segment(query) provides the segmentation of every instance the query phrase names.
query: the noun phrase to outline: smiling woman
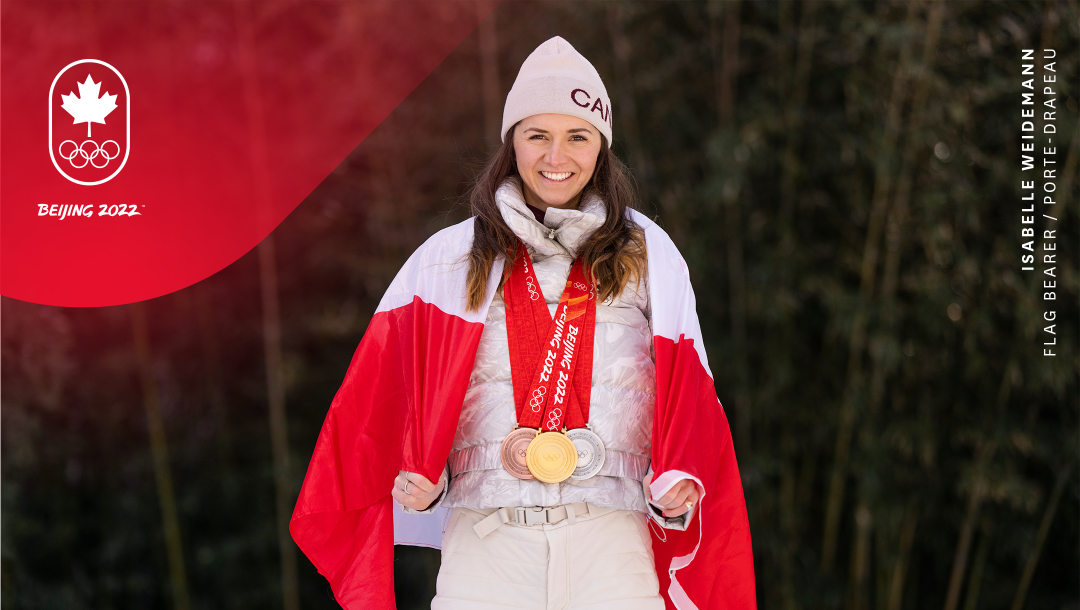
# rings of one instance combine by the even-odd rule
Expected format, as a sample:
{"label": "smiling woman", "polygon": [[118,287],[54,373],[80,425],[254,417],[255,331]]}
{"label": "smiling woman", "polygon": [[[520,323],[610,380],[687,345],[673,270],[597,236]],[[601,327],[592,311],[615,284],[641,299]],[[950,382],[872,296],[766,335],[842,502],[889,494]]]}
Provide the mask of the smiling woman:
{"label": "smiling woman", "polygon": [[540,45],[524,63],[505,103],[502,145],[477,178],[470,196],[473,217],[432,237],[406,262],[379,305],[324,425],[291,526],[298,543],[327,576],[346,607],[390,607],[380,580],[366,576],[385,572],[375,535],[387,521],[374,502],[389,492],[404,513],[429,514],[441,507],[450,509],[445,527],[433,523],[427,534],[401,535],[407,517],[396,518],[395,535],[404,542],[443,549],[432,609],[574,608],[648,610],[754,606],[753,566],[745,506],[727,424],[707,366],[686,265],[664,231],[632,208],[635,200],[629,170],[611,151],[611,109],[605,87],[594,67],[565,40],[557,36]]}
{"label": "smiling woman", "polygon": [[[653,425],[655,371],[649,327],[652,310],[647,284],[649,267],[644,232],[631,216],[635,198],[630,171],[611,151],[611,109],[605,87],[594,67],[567,42],[557,36],[541,45],[526,59],[507,98],[503,119],[503,145],[479,176],[471,194],[475,229],[468,273],[468,310],[490,303],[473,373],[448,465],[436,485],[418,473],[399,472],[402,487],[415,477],[420,485],[419,499],[395,491],[395,498],[404,508],[429,512],[440,505],[454,508],[449,521],[471,523],[473,527],[447,527],[434,609],[465,607],[476,600],[478,579],[499,580],[501,559],[508,552],[534,564],[535,585],[546,583],[549,608],[566,596],[571,605],[614,604],[621,608],[661,608],[662,602],[656,570],[606,572],[598,555],[574,584],[547,577],[566,568],[568,541],[581,539],[580,554],[608,547],[640,557],[643,567],[657,564],[645,527],[648,516],[663,529],[686,530],[702,492],[700,477],[672,469],[661,486],[652,487],[652,464],[627,457],[647,454]],[[583,463],[571,478],[547,480],[533,470],[532,454],[547,430],[559,430],[559,424],[537,427],[524,403],[550,418],[562,419],[557,399],[543,401],[544,379],[557,357],[561,304],[574,297],[571,287],[579,263],[592,288],[593,320],[586,319],[582,361],[573,377],[579,391],[577,417],[568,411],[562,430]],[[567,516],[563,522],[546,517],[544,528],[566,527],[559,535],[523,532],[484,537],[509,519],[500,512],[534,504]],[[489,277],[498,258],[509,260],[508,268],[528,270],[523,284],[530,300],[548,303],[534,319],[514,303],[514,273],[503,273],[497,293],[489,296]],[[488,591],[481,601],[501,607],[515,607],[523,592],[508,584]],[[581,583],[612,578],[608,585],[571,599],[568,591]],[[502,463],[477,464],[484,447],[499,448]],[[608,531],[612,519],[628,519],[642,536],[625,537],[625,525]],[[606,515],[591,525],[575,525],[575,505],[582,521]],[[516,514],[510,525],[531,525]],[[508,421],[518,424],[508,436],[504,427]],[[609,466],[627,458],[620,471]],[[528,548],[548,553],[531,556]],[[545,344],[548,358],[539,362]],[[511,544],[504,536],[520,538]]]}

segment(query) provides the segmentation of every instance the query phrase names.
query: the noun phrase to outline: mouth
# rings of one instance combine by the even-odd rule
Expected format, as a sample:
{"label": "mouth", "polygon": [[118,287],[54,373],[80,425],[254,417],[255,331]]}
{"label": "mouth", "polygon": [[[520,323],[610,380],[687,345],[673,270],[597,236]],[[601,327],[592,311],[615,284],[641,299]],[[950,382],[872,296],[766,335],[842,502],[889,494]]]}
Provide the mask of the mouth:
{"label": "mouth", "polygon": [[565,182],[575,174],[572,172],[552,172],[538,171],[545,178],[550,181],[558,183]]}

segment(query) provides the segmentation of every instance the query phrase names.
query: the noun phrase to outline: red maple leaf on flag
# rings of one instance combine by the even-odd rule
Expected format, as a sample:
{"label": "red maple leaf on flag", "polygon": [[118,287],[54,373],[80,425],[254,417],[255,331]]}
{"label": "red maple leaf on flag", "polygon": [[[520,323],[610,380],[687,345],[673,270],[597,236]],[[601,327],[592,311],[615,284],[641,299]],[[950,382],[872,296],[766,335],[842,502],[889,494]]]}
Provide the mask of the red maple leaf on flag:
{"label": "red maple leaf on flag", "polygon": [[72,92],[67,95],[61,95],[63,101],[62,108],[73,117],[73,124],[87,123],[88,137],[91,136],[91,123],[105,124],[105,117],[117,107],[115,101],[117,96],[106,93],[99,97],[101,82],[94,83],[89,73],[85,83],[78,83],[79,95],[77,96]]}

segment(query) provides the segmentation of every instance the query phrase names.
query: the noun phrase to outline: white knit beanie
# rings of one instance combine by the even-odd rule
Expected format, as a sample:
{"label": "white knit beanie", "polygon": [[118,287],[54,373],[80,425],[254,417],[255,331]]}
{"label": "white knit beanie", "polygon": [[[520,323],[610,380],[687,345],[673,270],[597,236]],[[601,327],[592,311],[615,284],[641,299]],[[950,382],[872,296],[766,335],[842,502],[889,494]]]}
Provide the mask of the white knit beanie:
{"label": "white knit beanie", "polygon": [[556,36],[541,44],[525,59],[505,102],[500,140],[504,140],[506,132],[519,121],[533,115],[545,113],[557,113],[578,117],[591,123],[606,137],[609,148],[612,142],[612,121],[610,99],[598,73],[592,64],[561,37]]}

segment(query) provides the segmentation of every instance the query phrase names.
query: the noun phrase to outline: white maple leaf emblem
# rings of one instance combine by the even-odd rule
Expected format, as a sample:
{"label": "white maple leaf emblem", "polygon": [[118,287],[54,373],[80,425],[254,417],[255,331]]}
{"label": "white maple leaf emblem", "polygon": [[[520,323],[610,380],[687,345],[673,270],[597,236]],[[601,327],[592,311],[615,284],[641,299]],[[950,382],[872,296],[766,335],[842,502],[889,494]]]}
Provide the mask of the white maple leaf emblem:
{"label": "white maple leaf emblem", "polygon": [[72,92],[67,95],[61,95],[63,101],[62,108],[73,117],[73,124],[87,123],[88,137],[91,136],[91,123],[105,124],[105,117],[117,107],[115,101],[117,96],[106,93],[99,97],[101,82],[94,83],[89,73],[85,83],[78,83],[79,95],[77,96]]}

